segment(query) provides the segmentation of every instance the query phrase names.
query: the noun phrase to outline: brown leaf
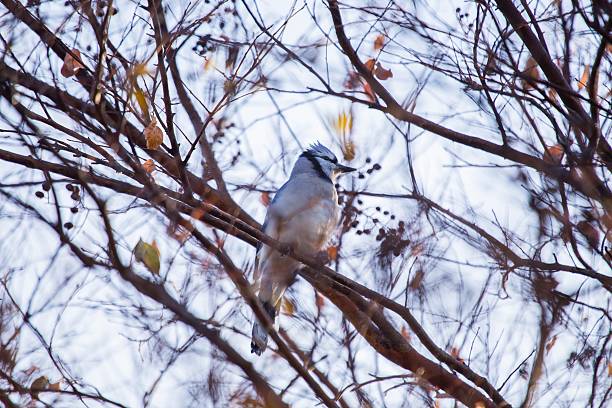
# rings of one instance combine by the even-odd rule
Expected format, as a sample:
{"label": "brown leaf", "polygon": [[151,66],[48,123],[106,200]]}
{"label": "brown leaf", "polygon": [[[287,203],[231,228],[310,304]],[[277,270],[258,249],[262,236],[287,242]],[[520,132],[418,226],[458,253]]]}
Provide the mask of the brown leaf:
{"label": "brown leaf", "polygon": [[608,366],[608,376],[611,377],[612,377],[612,362],[609,362],[607,368]]}
{"label": "brown leaf", "polygon": [[154,150],[159,148],[163,142],[163,135],[162,131],[157,124],[155,120],[154,120],[145,128],[144,132],[146,143],[148,149],[152,149]]}
{"label": "brown leaf", "polygon": [[[71,49],[72,53],[73,54],[67,53],[66,54],[60,71],[61,75],[67,78],[72,76],[76,74],[78,70],[84,68],[83,64],[80,62],[81,56],[80,51],[76,49]],[[72,54],[75,55],[78,59],[75,59]]]}
{"label": "brown leaf", "polygon": [[587,85],[589,78],[590,69],[590,65],[588,63],[585,67],[581,77],[579,81],[578,82],[578,91],[579,91]]}
{"label": "brown leaf", "polygon": [[146,172],[150,174],[154,171],[155,167],[155,165],[152,159],[149,159],[145,161],[142,166],[145,171]]}
{"label": "brown leaf", "polygon": [[262,192],[260,196],[260,201],[263,205],[267,207],[270,203],[271,201],[269,192]]}
{"label": "brown leaf", "polygon": [[465,361],[460,357],[459,350],[459,349],[455,347],[452,347],[450,351],[451,356],[452,356],[460,362],[462,363]]}
{"label": "brown leaf", "polygon": [[524,78],[522,81],[523,90],[527,90],[535,87],[535,81],[539,80],[540,78],[537,61],[531,56],[527,61],[523,70],[523,74],[528,78]]}
{"label": "brown leaf", "polygon": [[376,63],[376,66],[374,72],[375,76],[380,80],[386,80],[393,77],[393,74],[391,70],[387,69],[384,68],[380,63]]}
{"label": "brown leaf", "polygon": [[54,382],[56,383],[51,383],[48,385],[48,389],[52,391],[60,391],[60,387],[61,383],[59,382]]}
{"label": "brown leaf", "polygon": [[385,40],[385,36],[383,34],[379,34],[375,39],[374,44],[374,50],[378,50],[383,48]]}
{"label": "brown leaf", "polygon": [[559,144],[554,145],[546,148],[543,157],[543,159],[546,163],[556,165],[560,164],[562,160],[564,154],[564,150],[563,146]]}
{"label": "brown leaf", "polygon": [[421,269],[417,270],[414,276],[411,280],[409,284],[410,288],[414,290],[418,289],[421,285],[424,277],[424,273]]}
{"label": "brown leaf", "polygon": [[191,213],[191,217],[197,220],[200,220],[205,213],[205,210],[201,207],[196,207]]}

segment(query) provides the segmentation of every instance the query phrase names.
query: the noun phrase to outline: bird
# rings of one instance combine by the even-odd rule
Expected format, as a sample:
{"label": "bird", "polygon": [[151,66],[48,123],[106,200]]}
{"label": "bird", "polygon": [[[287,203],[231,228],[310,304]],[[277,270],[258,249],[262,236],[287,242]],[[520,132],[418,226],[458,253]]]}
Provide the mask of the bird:
{"label": "bird", "polygon": [[[339,221],[340,211],[335,183],[338,176],[357,170],[351,167],[340,164],[332,151],[317,141],[303,151],[297,160],[286,183],[278,190],[268,207],[262,230],[265,234],[277,240],[287,247],[309,255],[317,255],[330,238]],[[301,266],[300,262],[260,242],[257,247],[254,272],[255,283],[259,282],[259,291],[257,296],[273,324],[278,313],[285,290],[292,284]],[[268,332],[258,320],[254,317],[251,342],[251,352],[260,356],[267,347]]]}

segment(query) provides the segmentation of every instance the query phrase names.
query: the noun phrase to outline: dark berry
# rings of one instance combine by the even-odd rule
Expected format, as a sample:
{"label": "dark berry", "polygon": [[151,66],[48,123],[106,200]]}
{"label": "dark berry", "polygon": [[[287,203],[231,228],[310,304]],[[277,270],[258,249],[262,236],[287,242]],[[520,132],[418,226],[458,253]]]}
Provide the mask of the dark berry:
{"label": "dark berry", "polygon": [[49,191],[51,188],[51,183],[48,181],[44,181],[42,185],[42,189],[45,191]]}
{"label": "dark berry", "polygon": [[373,165],[372,169],[375,170],[379,170],[381,169],[381,165],[377,163]]}
{"label": "dark berry", "polygon": [[78,208],[77,207],[73,207],[69,210],[74,214],[78,212]]}
{"label": "dark berry", "polygon": [[366,158],[365,162],[368,163],[372,162],[371,161],[371,158],[367,157],[369,158]]}
{"label": "dark berry", "polygon": [[72,184],[68,184],[67,183],[66,188],[68,191],[73,191],[74,188]]}
{"label": "dark berry", "polygon": [[65,228],[67,229],[71,229],[75,226],[70,222],[66,222],[64,225]]}
{"label": "dark berry", "polygon": [[44,197],[44,193],[42,191],[38,191],[35,193],[36,197],[41,198],[42,198]]}

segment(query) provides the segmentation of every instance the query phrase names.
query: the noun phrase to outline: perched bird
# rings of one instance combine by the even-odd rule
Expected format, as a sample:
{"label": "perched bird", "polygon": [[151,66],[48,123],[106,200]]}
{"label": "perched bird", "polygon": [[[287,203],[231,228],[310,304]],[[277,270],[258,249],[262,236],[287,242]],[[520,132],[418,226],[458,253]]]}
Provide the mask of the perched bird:
{"label": "perched bird", "polygon": [[[312,145],[300,155],[292,170],[289,179],[277,192],[268,209],[263,227],[264,233],[300,252],[313,255],[317,254],[330,237],[338,222],[340,213],[335,186],[335,179],[341,174],[351,172],[355,169],[338,163],[336,156],[327,148],[319,143]],[[260,280],[258,297],[273,323],[280,308],[282,298],[286,289],[295,279],[300,263],[288,256],[282,254],[266,245],[260,244],[257,249],[255,268],[255,281]],[[252,333],[251,352],[260,355],[266,349],[268,333],[261,323],[255,319]]]}

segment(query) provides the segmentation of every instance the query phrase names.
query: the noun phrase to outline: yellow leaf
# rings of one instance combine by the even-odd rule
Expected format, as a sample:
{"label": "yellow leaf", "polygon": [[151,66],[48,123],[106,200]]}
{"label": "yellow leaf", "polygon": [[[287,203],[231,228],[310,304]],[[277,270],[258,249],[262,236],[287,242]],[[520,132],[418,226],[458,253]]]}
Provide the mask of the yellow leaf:
{"label": "yellow leaf", "polygon": [[147,148],[155,150],[163,143],[163,135],[162,131],[157,124],[155,120],[154,120],[145,128],[144,133],[146,141]]}
{"label": "yellow leaf", "polygon": [[150,244],[147,243],[140,239],[139,240],[135,247],[133,252],[136,260],[143,263],[148,270],[154,274],[158,276],[160,269],[160,252],[158,248],[155,240]]}
{"label": "yellow leaf", "polygon": [[353,124],[353,120],[352,113],[344,111],[340,112],[333,122],[334,130],[340,135],[344,135],[352,133]]}
{"label": "yellow leaf", "polygon": [[283,313],[287,314],[288,315],[293,315],[295,312],[295,305],[287,298],[285,296],[282,300],[282,307]]}
{"label": "yellow leaf", "polygon": [[135,78],[139,76],[143,76],[151,73],[149,69],[148,68],[146,63],[137,63],[133,66],[132,71],[132,76]]}
{"label": "yellow leaf", "polygon": [[145,172],[149,173],[149,174],[153,172],[155,168],[155,165],[152,159],[149,159],[145,161],[142,166],[145,171]]}
{"label": "yellow leaf", "polygon": [[138,87],[137,86],[134,92],[134,95],[146,121],[150,121],[150,117],[149,110],[147,100],[143,91]]}
{"label": "yellow leaf", "polygon": [[590,65],[588,63],[585,67],[581,77],[579,81],[578,82],[578,91],[579,91],[587,85],[589,78],[590,69]]}
{"label": "yellow leaf", "polygon": [[384,45],[385,40],[385,36],[383,34],[379,34],[376,38],[374,42],[374,49],[377,50],[382,49]]}

